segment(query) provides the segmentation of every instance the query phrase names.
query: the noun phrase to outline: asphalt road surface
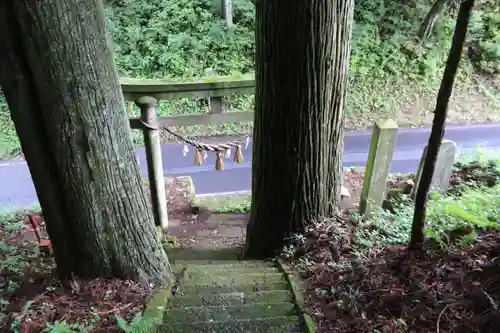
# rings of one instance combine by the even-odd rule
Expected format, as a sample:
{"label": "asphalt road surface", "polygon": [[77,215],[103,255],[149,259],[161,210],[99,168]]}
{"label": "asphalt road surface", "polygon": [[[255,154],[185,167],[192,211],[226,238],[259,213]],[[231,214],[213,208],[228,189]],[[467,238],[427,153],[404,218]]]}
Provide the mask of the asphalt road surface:
{"label": "asphalt road surface", "polygon": [[[206,194],[245,191],[250,189],[251,185],[251,142],[248,149],[243,151],[245,162],[240,165],[229,160],[225,160],[225,170],[222,172],[214,170],[215,163],[213,154],[209,154],[204,166],[193,166],[193,152],[191,151],[184,157],[182,153],[183,145],[177,144],[166,144],[162,146],[163,164],[165,176],[175,176],[188,175],[192,177],[198,195]],[[24,161],[0,161],[0,211],[31,206],[38,202],[28,167]],[[487,148],[500,149],[500,124],[452,126],[446,127],[445,138],[456,142],[460,152],[475,152],[478,146]],[[430,129],[400,129],[392,164],[391,171],[400,173],[415,172],[417,168],[423,149],[427,143],[429,137]],[[344,141],[344,167],[355,166],[365,166],[371,137],[371,132],[346,133]],[[146,162],[144,149],[138,148],[137,153],[143,175],[147,177]]]}

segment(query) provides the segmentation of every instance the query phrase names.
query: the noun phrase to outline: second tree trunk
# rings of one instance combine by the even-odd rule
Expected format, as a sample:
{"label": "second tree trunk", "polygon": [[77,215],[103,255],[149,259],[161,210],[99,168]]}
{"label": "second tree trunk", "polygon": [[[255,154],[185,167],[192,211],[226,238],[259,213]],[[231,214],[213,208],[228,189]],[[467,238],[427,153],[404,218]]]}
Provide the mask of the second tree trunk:
{"label": "second tree trunk", "polygon": [[301,231],[304,224],[319,216],[330,216],[339,206],[342,171],[343,141],[343,109],[345,104],[354,2],[350,0],[311,0],[307,1],[256,1],[256,93],[253,141],[252,190],[251,216],[247,231],[245,256],[259,258],[272,256],[284,243],[284,238],[295,232]]}

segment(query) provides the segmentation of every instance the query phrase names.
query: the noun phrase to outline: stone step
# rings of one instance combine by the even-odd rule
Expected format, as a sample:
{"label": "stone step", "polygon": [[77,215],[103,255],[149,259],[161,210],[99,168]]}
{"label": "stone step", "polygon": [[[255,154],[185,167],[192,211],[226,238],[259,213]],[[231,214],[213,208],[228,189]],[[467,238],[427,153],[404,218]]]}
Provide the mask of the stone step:
{"label": "stone step", "polygon": [[281,290],[289,290],[289,285],[286,281],[282,280],[283,281],[277,281],[269,282],[264,284],[256,283],[251,283],[235,285],[219,285],[215,284],[195,285],[180,285],[178,291],[176,292],[176,296],[184,296],[189,295],[194,296],[198,296],[210,294],[216,294],[229,293],[240,292],[247,293],[264,291]]}
{"label": "stone step", "polygon": [[180,260],[229,260],[236,261],[239,259],[241,252],[241,248],[220,248],[216,249],[194,248],[168,248],[166,250],[169,260],[175,263]]}
{"label": "stone step", "polygon": [[170,262],[173,267],[179,268],[183,266],[204,266],[208,269],[214,269],[211,267],[216,267],[221,270],[228,269],[256,268],[276,267],[276,263],[269,261],[250,261],[228,260],[195,260],[197,259],[189,260],[178,260],[174,261],[169,257]]}
{"label": "stone step", "polygon": [[287,290],[276,290],[272,291],[253,292],[247,293],[239,292],[223,294],[213,294],[172,297],[169,302],[169,307],[178,307],[222,305],[229,306],[241,304],[258,303],[262,303],[267,302],[271,303],[286,302],[293,302],[293,296],[291,292]]}
{"label": "stone step", "polygon": [[186,265],[181,265],[177,264],[172,266],[175,271],[179,271],[185,267],[185,272],[193,274],[210,274],[229,275],[233,274],[256,273],[276,273],[280,272],[279,268],[270,266],[264,266],[240,264],[229,264],[207,265],[201,265],[191,264],[187,263]]}
{"label": "stone step", "polygon": [[200,274],[186,273],[183,277],[180,283],[181,287],[195,285],[212,285],[216,286],[231,285],[235,286],[243,284],[266,284],[278,282],[287,282],[283,273],[258,273],[226,274],[220,274],[207,272],[206,274]]}
{"label": "stone step", "polygon": [[175,308],[169,309],[165,314],[164,321],[171,324],[183,322],[202,321],[222,321],[257,318],[278,317],[292,316],[296,314],[294,303],[284,302],[278,303],[258,303],[239,305],[227,307],[223,305],[193,307]]}
{"label": "stone step", "polygon": [[242,333],[282,333],[301,332],[302,324],[300,320],[297,316],[287,316],[285,317],[273,317],[265,318],[245,319],[222,321],[189,322],[169,323],[165,321],[163,326],[157,331],[163,333]]}

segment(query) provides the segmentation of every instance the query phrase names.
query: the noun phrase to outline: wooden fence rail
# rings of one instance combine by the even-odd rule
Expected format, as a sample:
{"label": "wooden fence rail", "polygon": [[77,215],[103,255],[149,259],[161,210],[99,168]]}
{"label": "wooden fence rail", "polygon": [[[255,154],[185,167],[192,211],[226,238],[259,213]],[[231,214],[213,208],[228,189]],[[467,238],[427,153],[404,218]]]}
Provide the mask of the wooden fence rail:
{"label": "wooden fence rail", "polygon": [[[254,117],[253,112],[235,112],[223,113],[222,97],[232,95],[253,94],[255,89],[255,82],[253,76],[229,77],[222,77],[200,78],[191,80],[181,79],[162,80],[152,79],[141,79],[121,78],[120,82],[125,100],[133,102],[141,109],[141,116],[129,118],[131,129],[142,129],[144,138],[149,182],[154,217],[156,226],[164,230],[168,227],[168,220],[167,203],[160,145],[160,133],[161,127],[198,125],[203,124],[217,124],[242,121],[253,121]],[[208,98],[210,107],[209,113],[201,114],[157,117],[157,100],[171,100],[180,98]]]}
{"label": "wooden fence rail", "polygon": [[[120,78],[123,95],[126,101],[134,102],[141,110],[141,118],[133,117],[129,118],[131,129],[142,129],[144,137],[149,183],[152,199],[152,207],[156,226],[166,230],[168,226],[168,219],[164,178],[160,145],[160,131],[161,127],[216,124],[254,120],[253,112],[237,112],[223,113],[222,97],[233,95],[253,94],[255,89],[254,75],[245,75],[241,76],[224,76],[188,79],[169,79],[165,80],[153,79]],[[208,98],[210,109],[208,113],[188,115],[157,117],[157,100],[171,100],[180,98]],[[0,96],[4,96],[1,89]]]}
{"label": "wooden fence rail", "polygon": [[[202,114],[157,117],[158,125],[163,127],[172,126],[181,126],[215,124],[244,121],[253,121],[253,112],[237,112],[223,113],[222,102],[222,97],[233,95],[253,94],[255,89],[255,82],[252,76],[243,76],[239,77],[221,76],[223,77],[201,78],[190,81],[174,79],[170,80],[142,79],[121,78],[121,83],[124,96],[127,101],[136,101],[143,96],[151,97],[157,100],[169,100],[183,98],[209,98],[210,113]],[[132,129],[142,129],[143,127],[139,118],[130,118],[130,125]]]}
{"label": "wooden fence rail", "polygon": [[[233,95],[253,94],[255,90],[255,83],[253,75],[235,77],[227,76],[191,79],[172,79],[166,80],[121,78],[120,82],[125,100],[136,104],[141,109],[141,116],[128,118],[132,129],[142,129],[144,138],[147,166],[154,218],[156,226],[164,230],[168,227],[167,202],[160,144],[160,133],[161,127],[198,125],[203,124],[217,124],[242,121],[254,121],[254,112],[235,112],[223,113],[222,102],[222,97]],[[369,166],[365,173],[365,180],[371,180],[364,183],[362,202],[373,202],[375,207],[380,206],[394,149],[397,131],[397,125],[390,120],[378,121],[375,128],[370,149]],[[157,101],[162,100],[171,100],[180,98],[208,98],[210,107],[209,112],[204,114],[183,115],[175,116],[157,116]],[[378,143],[383,141],[386,148],[381,155]],[[366,204],[362,204],[360,212],[364,214]],[[376,197],[370,193],[376,193]],[[384,140],[379,139],[384,136]]]}

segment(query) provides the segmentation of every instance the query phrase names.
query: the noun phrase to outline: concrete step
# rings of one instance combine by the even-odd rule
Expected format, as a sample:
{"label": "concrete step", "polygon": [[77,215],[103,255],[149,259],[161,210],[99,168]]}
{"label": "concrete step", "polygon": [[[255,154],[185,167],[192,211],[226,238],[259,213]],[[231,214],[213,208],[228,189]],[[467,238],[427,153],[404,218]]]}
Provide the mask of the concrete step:
{"label": "concrete step", "polygon": [[180,285],[178,290],[175,296],[187,296],[185,295],[198,296],[212,294],[220,294],[240,292],[247,293],[258,292],[262,291],[283,290],[288,290],[290,289],[289,285],[286,281],[282,280],[280,281],[273,281],[265,283],[254,283],[240,284],[236,285],[232,284],[224,285],[218,284],[190,285]]}
{"label": "concrete step", "polygon": [[300,320],[297,316],[287,316],[285,317],[275,317],[248,319],[231,320],[223,321],[186,322],[170,323],[166,321],[164,325],[157,332],[166,333],[245,333],[282,333],[301,332],[302,324]]}
{"label": "concrete step", "polygon": [[166,250],[169,260],[175,263],[180,260],[223,260],[229,260],[236,261],[239,259],[242,249],[240,248],[220,248],[216,249],[196,248],[167,248]]}
{"label": "concrete step", "polygon": [[292,316],[296,314],[294,303],[281,302],[279,303],[258,303],[230,306],[229,307],[222,305],[193,307],[173,308],[168,310],[165,315],[164,321],[171,324],[183,322],[202,321],[222,321],[257,318],[278,317]]}
{"label": "concrete step", "polygon": [[169,256],[170,263],[173,267],[180,268],[183,266],[204,266],[208,269],[212,269],[213,266],[220,270],[229,269],[255,268],[277,267],[275,263],[270,261],[250,261],[228,260],[211,260],[207,259],[203,260],[196,259],[190,260],[180,260],[172,261]]}
{"label": "concrete step", "polygon": [[195,285],[210,285],[219,286],[230,285],[237,286],[243,284],[266,284],[278,282],[287,282],[283,273],[255,273],[225,274],[221,274],[206,272],[206,274],[197,274],[189,273],[185,274],[180,283],[181,287]]}
{"label": "concrete step", "polygon": [[293,296],[291,292],[287,290],[274,290],[272,291],[251,292],[249,293],[238,292],[223,294],[214,294],[173,297],[169,302],[169,306],[172,308],[178,307],[222,305],[229,306],[241,304],[258,303],[262,303],[267,302],[271,303],[286,302],[293,302]]}
{"label": "concrete step", "polygon": [[278,273],[280,272],[279,268],[270,266],[263,266],[251,264],[250,265],[242,264],[221,264],[203,265],[199,265],[187,263],[188,264],[182,265],[177,264],[172,266],[175,271],[179,271],[185,267],[185,274],[202,274],[206,275],[211,274],[226,275],[250,273]]}

